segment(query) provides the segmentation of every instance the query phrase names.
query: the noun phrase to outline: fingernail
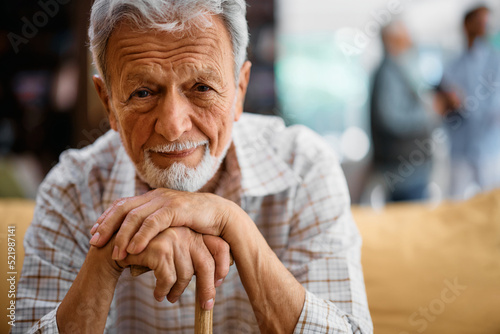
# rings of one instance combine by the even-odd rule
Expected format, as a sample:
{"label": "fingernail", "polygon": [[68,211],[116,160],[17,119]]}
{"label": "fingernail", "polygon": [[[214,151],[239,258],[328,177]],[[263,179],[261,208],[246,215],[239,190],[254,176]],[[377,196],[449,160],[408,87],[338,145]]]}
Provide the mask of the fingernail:
{"label": "fingernail", "polygon": [[159,302],[163,302],[166,298],[166,296],[161,297],[157,298],[158,303]]}
{"label": "fingernail", "polygon": [[113,251],[112,255],[112,259],[116,261],[116,260],[120,260],[118,258],[119,248],[116,246],[115,245]]}
{"label": "fingernail", "polygon": [[90,232],[92,235],[94,234],[97,229],[99,225],[97,222],[92,228]]}
{"label": "fingernail", "polygon": [[117,255],[119,260],[124,260],[127,256],[128,254],[126,250],[121,250],[123,251],[117,253],[119,254]]}
{"label": "fingernail", "polygon": [[215,282],[215,287],[217,287],[221,286],[224,280],[225,279],[220,279]]}
{"label": "fingernail", "polygon": [[94,234],[90,240],[90,244],[95,246],[97,243],[100,237],[100,233],[98,232]]}
{"label": "fingernail", "polygon": [[135,242],[132,241],[127,248],[127,252],[131,254],[133,254],[136,248],[136,246]]}
{"label": "fingernail", "polygon": [[206,310],[209,310],[213,308],[214,303],[214,299],[211,299],[206,302],[205,303],[203,308]]}

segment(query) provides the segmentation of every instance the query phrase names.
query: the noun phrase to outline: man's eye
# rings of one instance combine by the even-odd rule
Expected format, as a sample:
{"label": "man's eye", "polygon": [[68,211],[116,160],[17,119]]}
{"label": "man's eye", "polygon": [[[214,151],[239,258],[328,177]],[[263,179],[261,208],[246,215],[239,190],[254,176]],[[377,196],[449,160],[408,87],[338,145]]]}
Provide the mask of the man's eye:
{"label": "man's eye", "polygon": [[200,84],[196,86],[196,90],[199,92],[207,92],[211,90],[211,87],[210,87],[206,85]]}
{"label": "man's eye", "polygon": [[146,98],[150,96],[152,94],[147,90],[139,90],[132,94],[132,97],[142,98]]}

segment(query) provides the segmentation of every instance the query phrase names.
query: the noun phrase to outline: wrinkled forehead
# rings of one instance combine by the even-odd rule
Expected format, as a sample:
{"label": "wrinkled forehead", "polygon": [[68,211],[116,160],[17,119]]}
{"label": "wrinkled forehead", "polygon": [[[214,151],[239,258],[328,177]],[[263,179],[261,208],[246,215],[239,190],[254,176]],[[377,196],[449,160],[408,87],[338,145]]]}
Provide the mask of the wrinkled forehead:
{"label": "wrinkled forehead", "polygon": [[153,64],[158,68],[172,69],[183,63],[178,69],[183,71],[190,70],[194,66],[186,66],[186,62],[203,63],[221,71],[229,64],[233,71],[234,57],[229,33],[220,16],[208,16],[209,23],[186,25],[186,29],[178,30],[172,32],[155,29],[142,29],[135,24],[125,20],[119,23],[113,31],[108,42],[108,48],[106,56],[109,71],[108,76],[111,82],[117,76],[122,76],[124,70],[137,65]]}

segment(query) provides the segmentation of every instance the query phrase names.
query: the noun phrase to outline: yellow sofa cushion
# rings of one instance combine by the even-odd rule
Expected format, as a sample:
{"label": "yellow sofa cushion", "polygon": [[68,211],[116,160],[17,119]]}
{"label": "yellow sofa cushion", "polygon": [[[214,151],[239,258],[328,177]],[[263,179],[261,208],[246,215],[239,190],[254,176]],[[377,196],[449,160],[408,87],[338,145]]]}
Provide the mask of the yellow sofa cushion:
{"label": "yellow sofa cushion", "polygon": [[421,333],[500,333],[500,189],[460,203],[446,202],[433,209],[423,205],[415,204],[391,205],[379,213],[364,208],[353,208],[353,213],[363,238],[362,261],[369,305],[376,333],[390,334]]}

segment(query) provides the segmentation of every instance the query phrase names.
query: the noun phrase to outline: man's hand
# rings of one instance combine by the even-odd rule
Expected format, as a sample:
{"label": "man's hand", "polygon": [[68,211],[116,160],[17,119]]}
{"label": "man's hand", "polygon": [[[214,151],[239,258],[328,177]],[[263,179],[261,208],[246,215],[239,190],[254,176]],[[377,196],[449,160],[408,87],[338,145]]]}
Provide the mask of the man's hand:
{"label": "man's hand", "polygon": [[229,245],[220,238],[212,236],[199,234],[186,227],[173,227],[165,230],[152,239],[144,251],[137,255],[128,255],[125,259],[117,261],[118,265],[125,267],[132,265],[140,265],[152,269],[157,280],[154,292],[154,298],[161,302],[166,298],[172,303],[176,302],[182,294],[195,274],[197,278],[197,287],[199,292],[200,304],[205,309],[212,309],[216,293],[215,288],[221,285],[229,270],[230,257],[229,252]]}
{"label": "man's hand", "polygon": [[[121,266],[136,265],[148,267],[154,270],[159,283],[155,290],[155,297],[161,299],[165,294],[170,301],[175,301],[185,287],[175,281],[182,274],[185,282],[189,273],[196,272],[198,290],[201,279],[208,283],[202,283],[203,295],[199,302],[203,308],[210,309],[213,304],[210,300],[215,294],[213,275],[198,273],[196,264],[191,268],[177,268],[177,263],[186,263],[189,256],[195,257],[195,252],[177,256],[177,246],[184,244],[179,242],[164,246],[169,238],[178,239],[175,235],[170,236],[177,226],[182,226],[195,235],[203,234],[205,244],[209,244],[206,239],[224,241],[230,246],[241,281],[250,300],[255,314],[259,319],[259,326],[262,332],[292,332],[298,320],[305,301],[305,289],[287,269],[269,246],[266,240],[248,214],[234,203],[213,194],[180,192],[167,189],[157,189],[141,196],[123,199],[115,202],[100,218],[92,230],[93,236],[91,243],[99,247],[104,246],[117,229],[114,254]],[[226,267],[224,274],[227,274],[229,265],[229,246],[222,261]],[[220,261],[218,255],[213,255],[217,266]],[[167,266],[176,270],[174,278]],[[208,265],[199,260],[201,266]],[[173,250],[176,256],[171,256]],[[214,270],[219,273],[219,269]]]}
{"label": "man's hand", "polygon": [[209,194],[180,192],[168,189],[157,189],[140,196],[116,200],[101,216],[90,232],[94,235],[89,243],[100,248],[106,244],[117,230],[113,259],[122,261],[129,254],[139,254],[145,249],[151,240],[171,226],[186,226],[199,233],[216,236],[223,236],[224,229],[228,220],[228,213],[232,203],[217,196]]}
{"label": "man's hand", "polygon": [[[177,263],[186,265],[186,259],[192,256],[193,260],[198,252],[194,252],[188,247],[189,253],[178,251],[175,247],[186,246],[181,242],[177,242],[179,233],[171,234],[178,225],[198,237],[203,234],[204,242],[211,251],[210,240],[227,242],[227,249],[220,252],[212,253],[217,266],[222,262],[225,266],[224,270],[215,269],[218,280],[227,274],[229,265],[229,245],[242,283],[252,304],[254,312],[259,319],[259,326],[262,332],[292,332],[303,308],[305,297],[305,289],[286,268],[270,247],[254,222],[237,204],[212,194],[179,192],[167,189],[157,189],[141,196],[123,199],[115,202],[100,218],[92,230],[93,236],[91,244],[103,247],[117,230],[115,256],[121,266],[136,265],[148,267],[154,270],[159,283],[155,290],[155,297],[161,299],[165,294],[170,301],[175,301],[188,283],[187,277],[195,273],[197,277],[197,289],[202,279],[203,298],[199,303],[207,310],[213,305],[211,299],[215,294],[213,275],[199,273],[195,262],[192,268],[177,268]],[[177,284],[178,276],[182,275],[185,285]],[[175,278],[166,267],[175,269]],[[208,265],[199,259],[200,266]],[[202,247],[202,243],[195,242],[198,247]]]}

